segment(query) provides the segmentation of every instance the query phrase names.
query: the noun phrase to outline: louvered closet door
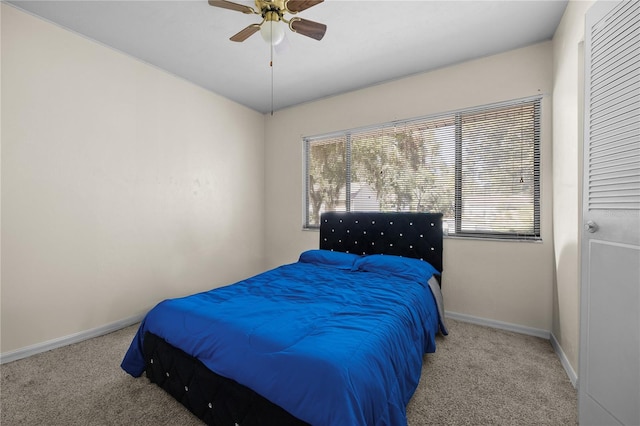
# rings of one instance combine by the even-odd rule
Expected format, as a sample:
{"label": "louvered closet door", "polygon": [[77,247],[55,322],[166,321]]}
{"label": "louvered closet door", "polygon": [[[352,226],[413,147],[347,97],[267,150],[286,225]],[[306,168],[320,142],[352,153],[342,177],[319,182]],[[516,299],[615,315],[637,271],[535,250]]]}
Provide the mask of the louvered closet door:
{"label": "louvered closet door", "polygon": [[578,400],[580,425],[640,425],[640,0],[624,2],[597,1],[587,13],[585,29],[585,97],[583,216],[585,229],[582,235],[581,320]]}

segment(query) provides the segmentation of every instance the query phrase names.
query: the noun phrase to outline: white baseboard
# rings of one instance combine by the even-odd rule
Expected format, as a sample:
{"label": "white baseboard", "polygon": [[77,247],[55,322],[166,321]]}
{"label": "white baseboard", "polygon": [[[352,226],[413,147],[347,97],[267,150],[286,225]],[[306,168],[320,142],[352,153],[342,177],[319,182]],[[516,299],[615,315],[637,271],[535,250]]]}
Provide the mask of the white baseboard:
{"label": "white baseboard", "polygon": [[505,322],[468,315],[449,311],[445,311],[445,317],[460,321],[467,322],[499,329],[516,332],[522,334],[534,336],[549,340],[551,335],[550,331]]}
{"label": "white baseboard", "polygon": [[577,388],[577,380],[578,378],[576,373],[558,342],[556,338],[552,333],[550,337],[551,344],[559,358],[563,367],[569,378],[574,388]]}
{"label": "white baseboard", "polygon": [[577,384],[577,375],[573,369],[566,356],[554,335],[549,331],[519,325],[515,324],[468,315],[449,311],[445,311],[445,317],[457,320],[485,326],[519,333],[538,337],[549,340],[573,386],[576,388]]}
{"label": "white baseboard", "polygon": [[135,316],[118,321],[95,328],[70,335],[40,343],[32,345],[16,350],[0,354],[0,364],[6,363],[51,350],[76,343],[113,332],[137,323],[143,319],[144,314],[140,314]]}

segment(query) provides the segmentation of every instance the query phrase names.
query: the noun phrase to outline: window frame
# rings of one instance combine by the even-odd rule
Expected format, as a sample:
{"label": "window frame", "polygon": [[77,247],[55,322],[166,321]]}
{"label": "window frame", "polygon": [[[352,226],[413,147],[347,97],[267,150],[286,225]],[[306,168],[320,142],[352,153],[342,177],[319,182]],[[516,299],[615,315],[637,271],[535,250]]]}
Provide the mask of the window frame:
{"label": "window frame", "polygon": [[[303,230],[318,230],[320,225],[310,224],[309,197],[309,156],[311,143],[323,140],[344,137],[345,141],[347,164],[346,168],[345,203],[345,211],[350,211],[350,195],[351,174],[350,167],[351,145],[351,135],[369,131],[382,130],[396,126],[400,123],[413,123],[421,121],[441,120],[451,116],[455,121],[455,166],[454,213],[453,217],[455,226],[453,233],[449,233],[445,229],[445,237],[453,238],[493,240],[524,241],[542,241],[541,230],[541,148],[542,96],[531,97],[484,105],[408,119],[394,121],[363,127],[344,130],[312,136],[306,136],[302,137],[304,161],[304,192],[303,201],[304,217]],[[462,219],[463,209],[461,196],[462,190],[462,117],[504,108],[512,108],[531,105],[534,113],[533,120],[533,192],[532,196],[533,218],[531,223],[534,232],[528,233],[485,231],[471,231],[462,229]]]}

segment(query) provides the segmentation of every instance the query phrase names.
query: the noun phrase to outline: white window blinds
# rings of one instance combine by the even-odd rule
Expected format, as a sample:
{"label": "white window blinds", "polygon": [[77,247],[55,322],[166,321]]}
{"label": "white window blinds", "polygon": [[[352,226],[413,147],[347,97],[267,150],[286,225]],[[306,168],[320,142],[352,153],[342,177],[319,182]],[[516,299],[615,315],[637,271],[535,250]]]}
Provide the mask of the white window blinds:
{"label": "white window blinds", "polygon": [[450,235],[499,238],[539,239],[540,185],[539,138],[540,99],[530,99],[441,115],[393,122],[370,127],[305,138],[306,184],[306,227],[317,227],[322,211],[423,211],[443,213],[445,229]]}
{"label": "white window blinds", "polygon": [[482,234],[486,233],[508,236],[539,236],[539,180],[540,172],[539,149],[539,107],[537,102],[515,105],[465,114],[461,114],[461,131],[460,188],[456,195],[456,204],[461,207],[458,213],[456,233]]}

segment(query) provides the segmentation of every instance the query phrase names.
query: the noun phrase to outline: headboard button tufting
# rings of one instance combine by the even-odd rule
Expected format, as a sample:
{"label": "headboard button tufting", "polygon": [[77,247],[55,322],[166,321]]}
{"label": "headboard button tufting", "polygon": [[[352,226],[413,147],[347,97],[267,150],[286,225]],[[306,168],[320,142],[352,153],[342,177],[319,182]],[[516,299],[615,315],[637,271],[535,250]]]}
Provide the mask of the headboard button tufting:
{"label": "headboard button tufting", "polygon": [[371,254],[390,254],[409,257],[421,258],[430,263],[440,271],[442,267],[442,232],[441,228],[442,220],[442,213],[378,212],[324,212],[322,216],[320,230],[320,248],[325,249],[366,255]]}

